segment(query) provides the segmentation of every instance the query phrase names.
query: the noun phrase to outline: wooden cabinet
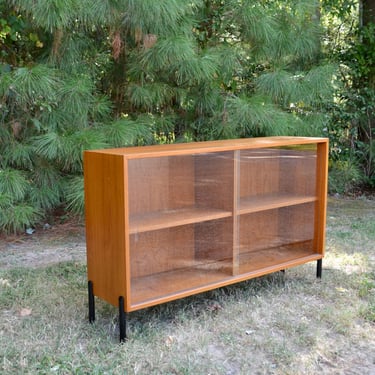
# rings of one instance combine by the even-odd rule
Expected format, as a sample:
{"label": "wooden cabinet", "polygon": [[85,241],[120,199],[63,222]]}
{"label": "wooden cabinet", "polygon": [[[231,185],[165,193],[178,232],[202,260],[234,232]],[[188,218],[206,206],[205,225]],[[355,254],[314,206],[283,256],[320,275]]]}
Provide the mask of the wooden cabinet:
{"label": "wooden cabinet", "polygon": [[[318,277],[321,273],[321,260],[324,254],[327,178],[328,141],[324,138],[280,137],[245,139],[86,151],[84,157],[87,257],[89,288],[90,321],[95,319],[94,295],[119,307],[121,320],[126,313],[284,269],[311,261],[318,261]],[[124,330],[119,337],[124,339]]]}

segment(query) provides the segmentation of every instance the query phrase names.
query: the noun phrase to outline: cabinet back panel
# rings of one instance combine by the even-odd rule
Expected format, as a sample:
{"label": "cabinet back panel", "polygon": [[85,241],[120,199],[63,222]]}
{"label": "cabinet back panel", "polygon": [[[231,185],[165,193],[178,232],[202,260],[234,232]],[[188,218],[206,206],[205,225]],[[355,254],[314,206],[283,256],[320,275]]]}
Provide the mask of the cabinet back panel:
{"label": "cabinet back panel", "polygon": [[311,241],[314,237],[315,206],[314,202],[306,204],[282,208],[279,214],[279,235],[283,243],[293,243],[298,242]]}
{"label": "cabinet back panel", "polygon": [[128,176],[129,202],[130,214],[136,214],[188,207],[194,205],[194,164],[192,156],[185,156],[163,157],[155,158],[133,159],[128,161],[129,177]]}
{"label": "cabinet back panel", "polygon": [[314,227],[315,203],[309,203],[300,205],[292,206],[244,215],[241,215],[239,219],[240,225],[240,252],[249,252],[254,251],[308,241],[311,242],[314,237]]}
{"label": "cabinet back panel", "polygon": [[279,174],[280,170],[279,165],[279,149],[260,149],[258,150],[242,150],[240,153],[240,197],[272,194],[279,191]]}
{"label": "cabinet back panel", "polygon": [[234,172],[234,152],[216,153],[199,155],[195,155],[195,199],[197,207],[205,207],[216,208],[231,211],[233,210]]}
{"label": "cabinet back panel", "polygon": [[239,240],[239,253],[248,252],[261,250],[266,248],[278,246],[281,243],[278,235],[279,231],[279,219],[278,210],[268,210],[263,212],[259,212],[247,215],[242,215],[238,218],[240,227],[239,232],[240,233]]}
{"label": "cabinet back panel", "polygon": [[307,149],[300,147],[297,149],[285,149],[279,148],[271,149],[249,150],[241,151],[240,166],[240,197],[275,194],[276,193],[289,193],[305,195],[315,195],[316,163],[316,150],[312,150],[310,144]]}
{"label": "cabinet back panel", "polygon": [[303,195],[316,195],[316,188],[315,184],[316,178],[316,151],[308,150],[280,150],[280,191],[282,192]]}
{"label": "cabinet back panel", "polygon": [[204,261],[216,261],[232,259],[233,255],[233,219],[232,217],[224,219],[204,222],[195,225],[195,255],[196,259]]}
{"label": "cabinet back panel", "polygon": [[137,233],[130,236],[130,273],[132,278],[155,274],[183,268],[187,267],[192,265],[194,258],[194,228],[191,224],[183,226],[148,232]]}

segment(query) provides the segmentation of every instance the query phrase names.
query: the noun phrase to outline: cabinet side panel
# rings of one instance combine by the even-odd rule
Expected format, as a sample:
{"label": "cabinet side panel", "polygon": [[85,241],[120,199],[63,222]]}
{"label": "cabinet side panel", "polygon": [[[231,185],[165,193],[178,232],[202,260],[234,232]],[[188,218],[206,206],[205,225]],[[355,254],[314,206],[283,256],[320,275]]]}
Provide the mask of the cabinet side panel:
{"label": "cabinet side panel", "polygon": [[91,152],[86,152],[84,158],[85,213],[86,221],[86,235],[88,279],[93,282],[94,294],[117,307],[119,295],[126,297],[126,273],[125,269],[126,245],[126,225],[125,218],[126,212],[124,190],[124,162],[122,156]]}
{"label": "cabinet side panel", "polygon": [[328,141],[318,144],[317,155],[317,172],[316,187],[317,195],[318,199],[316,204],[315,225],[315,237],[314,246],[317,252],[324,255],[325,249],[325,233],[326,221],[327,201],[328,167]]}

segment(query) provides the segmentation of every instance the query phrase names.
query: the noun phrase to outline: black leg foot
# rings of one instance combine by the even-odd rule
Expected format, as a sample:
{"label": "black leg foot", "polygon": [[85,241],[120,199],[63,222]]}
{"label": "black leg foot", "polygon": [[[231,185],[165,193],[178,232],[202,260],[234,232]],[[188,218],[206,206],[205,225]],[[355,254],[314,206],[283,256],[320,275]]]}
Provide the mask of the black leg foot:
{"label": "black leg foot", "polygon": [[126,314],[124,310],[124,297],[120,296],[119,299],[119,322],[120,338],[120,342],[124,342],[126,339]]}
{"label": "black leg foot", "polygon": [[95,300],[93,292],[93,285],[92,281],[88,281],[88,295],[89,313],[89,322],[91,323],[95,321]]}
{"label": "black leg foot", "polygon": [[322,276],[322,259],[318,259],[320,260],[317,260],[317,272],[316,274],[317,278],[321,278]]}

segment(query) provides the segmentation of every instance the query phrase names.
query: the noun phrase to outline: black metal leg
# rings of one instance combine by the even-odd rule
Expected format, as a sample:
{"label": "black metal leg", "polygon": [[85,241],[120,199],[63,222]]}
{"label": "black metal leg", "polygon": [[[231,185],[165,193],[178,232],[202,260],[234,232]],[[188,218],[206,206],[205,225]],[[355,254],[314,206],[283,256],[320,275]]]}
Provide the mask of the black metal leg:
{"label": "black metal leg", "polygon": [[92,281],[88,281],[88,295],[89,313],[89,322],[91,323],[95,321],[95,300],[93,292],[93,285]]}
{"label": "black metal leg", "polygon": [[126,314],[124,310],[124,297],[120,296],[119,299],[119,320],[120,338],[120,342],[124,342],[126,339]]}
{"label": "black metal leg", "polygon": [[321,278],[322,276],[322,259],[318,259],[320,260],[317,260],[317,272],[316,274],[317,278]]}

